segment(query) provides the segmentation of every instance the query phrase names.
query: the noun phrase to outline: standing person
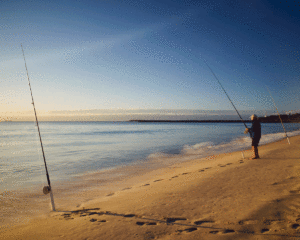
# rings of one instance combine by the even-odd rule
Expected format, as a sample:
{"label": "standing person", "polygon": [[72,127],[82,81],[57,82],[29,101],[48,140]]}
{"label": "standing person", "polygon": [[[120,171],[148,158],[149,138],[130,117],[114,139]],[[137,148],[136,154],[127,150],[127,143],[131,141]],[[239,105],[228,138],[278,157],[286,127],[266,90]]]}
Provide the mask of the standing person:
{"label": "standing person", "polygon": [[261,125],[259,121],[257,116],[254,113],[251,117],[252,123],[252,127],[250,128],[246,128],[245,133],[247,133],[249,132],[252,139],[252,152],[253,152],[251,160],[252,159],[257,159],[259,158],[258,151],[258,146],[261,136]]}

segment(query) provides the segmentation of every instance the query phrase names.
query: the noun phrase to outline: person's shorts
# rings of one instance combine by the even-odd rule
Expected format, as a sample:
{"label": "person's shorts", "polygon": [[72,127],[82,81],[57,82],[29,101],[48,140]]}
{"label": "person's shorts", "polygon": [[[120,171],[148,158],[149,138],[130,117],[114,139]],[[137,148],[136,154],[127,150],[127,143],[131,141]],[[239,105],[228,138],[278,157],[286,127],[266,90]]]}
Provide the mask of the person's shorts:
{"label": "person's shorts", "polygon": [[252,141],[252,146],[257,147],[259,143],[260,139],[261,138],[253,138]]}

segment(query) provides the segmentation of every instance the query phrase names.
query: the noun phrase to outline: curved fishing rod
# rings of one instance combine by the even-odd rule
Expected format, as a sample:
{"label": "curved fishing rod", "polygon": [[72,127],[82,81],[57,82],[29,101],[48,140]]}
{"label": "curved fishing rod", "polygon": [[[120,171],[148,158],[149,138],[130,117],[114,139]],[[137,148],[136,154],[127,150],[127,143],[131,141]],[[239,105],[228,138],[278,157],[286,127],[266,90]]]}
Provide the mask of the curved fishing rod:
{"label": "curved fishing rod", "polygon": [[290,144],[289,138],[286,131],[281,118],[280,115],[279,111],[278,110],[274,100],[268,87],[266,86],[267,89],[269,93],[275,107],[277,112],[282,125],[284,131],[288,142]]}
{"label": "curved fishing rod", "polygon": [[25,66],[27,75],[28,82],[31,94],[32,103],[35,115],[36,122],[39,135],[39,138],[41,146],[44,163],[45,167],[48,186],[44,187],[43,191],[45,194],[50,193],[51,202],[52,206],[52,210],[55,211],[55,207],[53,195],[50,179],[47,167],[44,151],[40,131],[37,115],[32,92],[28,71],[26,63],[24,51],[22,45],[21,43],[21,46],[24,59]]}
{"label": "curved fishing rod", "polygon": [[214,76],[220,85],[224,92],[234,108],[238,115],[241,120],[245,126],[247,128],[248,128],[241,116],[233,103],[229,96],[225,90],[217,77],[214,73],[213,71],[209,66],[205,60],[204,61],[207,66],[211,71]]}

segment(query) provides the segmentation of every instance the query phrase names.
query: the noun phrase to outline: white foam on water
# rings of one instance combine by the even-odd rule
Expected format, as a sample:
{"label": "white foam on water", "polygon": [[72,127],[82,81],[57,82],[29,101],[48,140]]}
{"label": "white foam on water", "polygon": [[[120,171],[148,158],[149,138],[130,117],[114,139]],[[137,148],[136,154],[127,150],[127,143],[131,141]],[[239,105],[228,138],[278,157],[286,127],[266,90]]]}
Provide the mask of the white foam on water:
{"label": "white foam on water", "polygon": [[[192,145],[185,145],[182,150],[181,152],[182,154],[193,155],[199,155],[200,158],[203,154],[203,156],[212,155],[218,153],[224,153],[228,152],[239,151],[251,148],[252,139],[249,136],[245,137],[240,137],[232,140],[232,141],[223,143],[216,145],[212,142],[207,142],[199,143]],[[286,136],[285,133],[274,133],[270,134],[266,134],[262,136],[259,145],[262,145],[278,141],[283,139],[287,137]],[[290,137],[300,135],[300,130],[296,130],[298,131],[289,132],[286,134]]]}
{"label": "white foam on water", "polygon": [[[261,145],[273,142],[278,141],[282,139],[286,138],[286,134],[283,132],[280,133],[268,134],[262,136],[261,140],[260,141],[260,145]],[[300,130],[296,130],[298,131],[288,132],[287,133],[288,137],[290,137],[300,135]]]}
{"label": "white foam on water", "polygon": [[147,156],[149,157],[146,158],[150,159],[159,158],[165,158],[170,156],[170,154],[168,154],[160,152],[155,152],[157,153],[153,153]]}
{"label": "white foam on water", "polygon": [[184,145],[183,149],[181,150],[181,154],[188,155],[197,155],[202,156],[203,154],[207,154],[212,151],[215,147],[214,143],[212,142],[201,142],[203,143],[199,143],[192,145]]}
{"label": "white foam on water", "polygon": [[203,148],[211,148],[215,145],[214,144],[213,142],[205,142],[201,143],[198,143],[194,145],[184,145],[183,150],[184,151],[188,151],[190,149],[197,150]]}

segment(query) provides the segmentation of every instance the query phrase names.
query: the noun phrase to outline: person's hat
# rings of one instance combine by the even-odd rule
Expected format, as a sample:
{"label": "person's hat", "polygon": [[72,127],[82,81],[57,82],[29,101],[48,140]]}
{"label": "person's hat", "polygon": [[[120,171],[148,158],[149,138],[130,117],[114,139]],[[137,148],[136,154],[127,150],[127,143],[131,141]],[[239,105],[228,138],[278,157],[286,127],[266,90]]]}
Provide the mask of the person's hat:
{"label": "person's hat", "polygon": [[252,116],[251,114],[251,120],[257,119],[257,115],[253,114]]}

